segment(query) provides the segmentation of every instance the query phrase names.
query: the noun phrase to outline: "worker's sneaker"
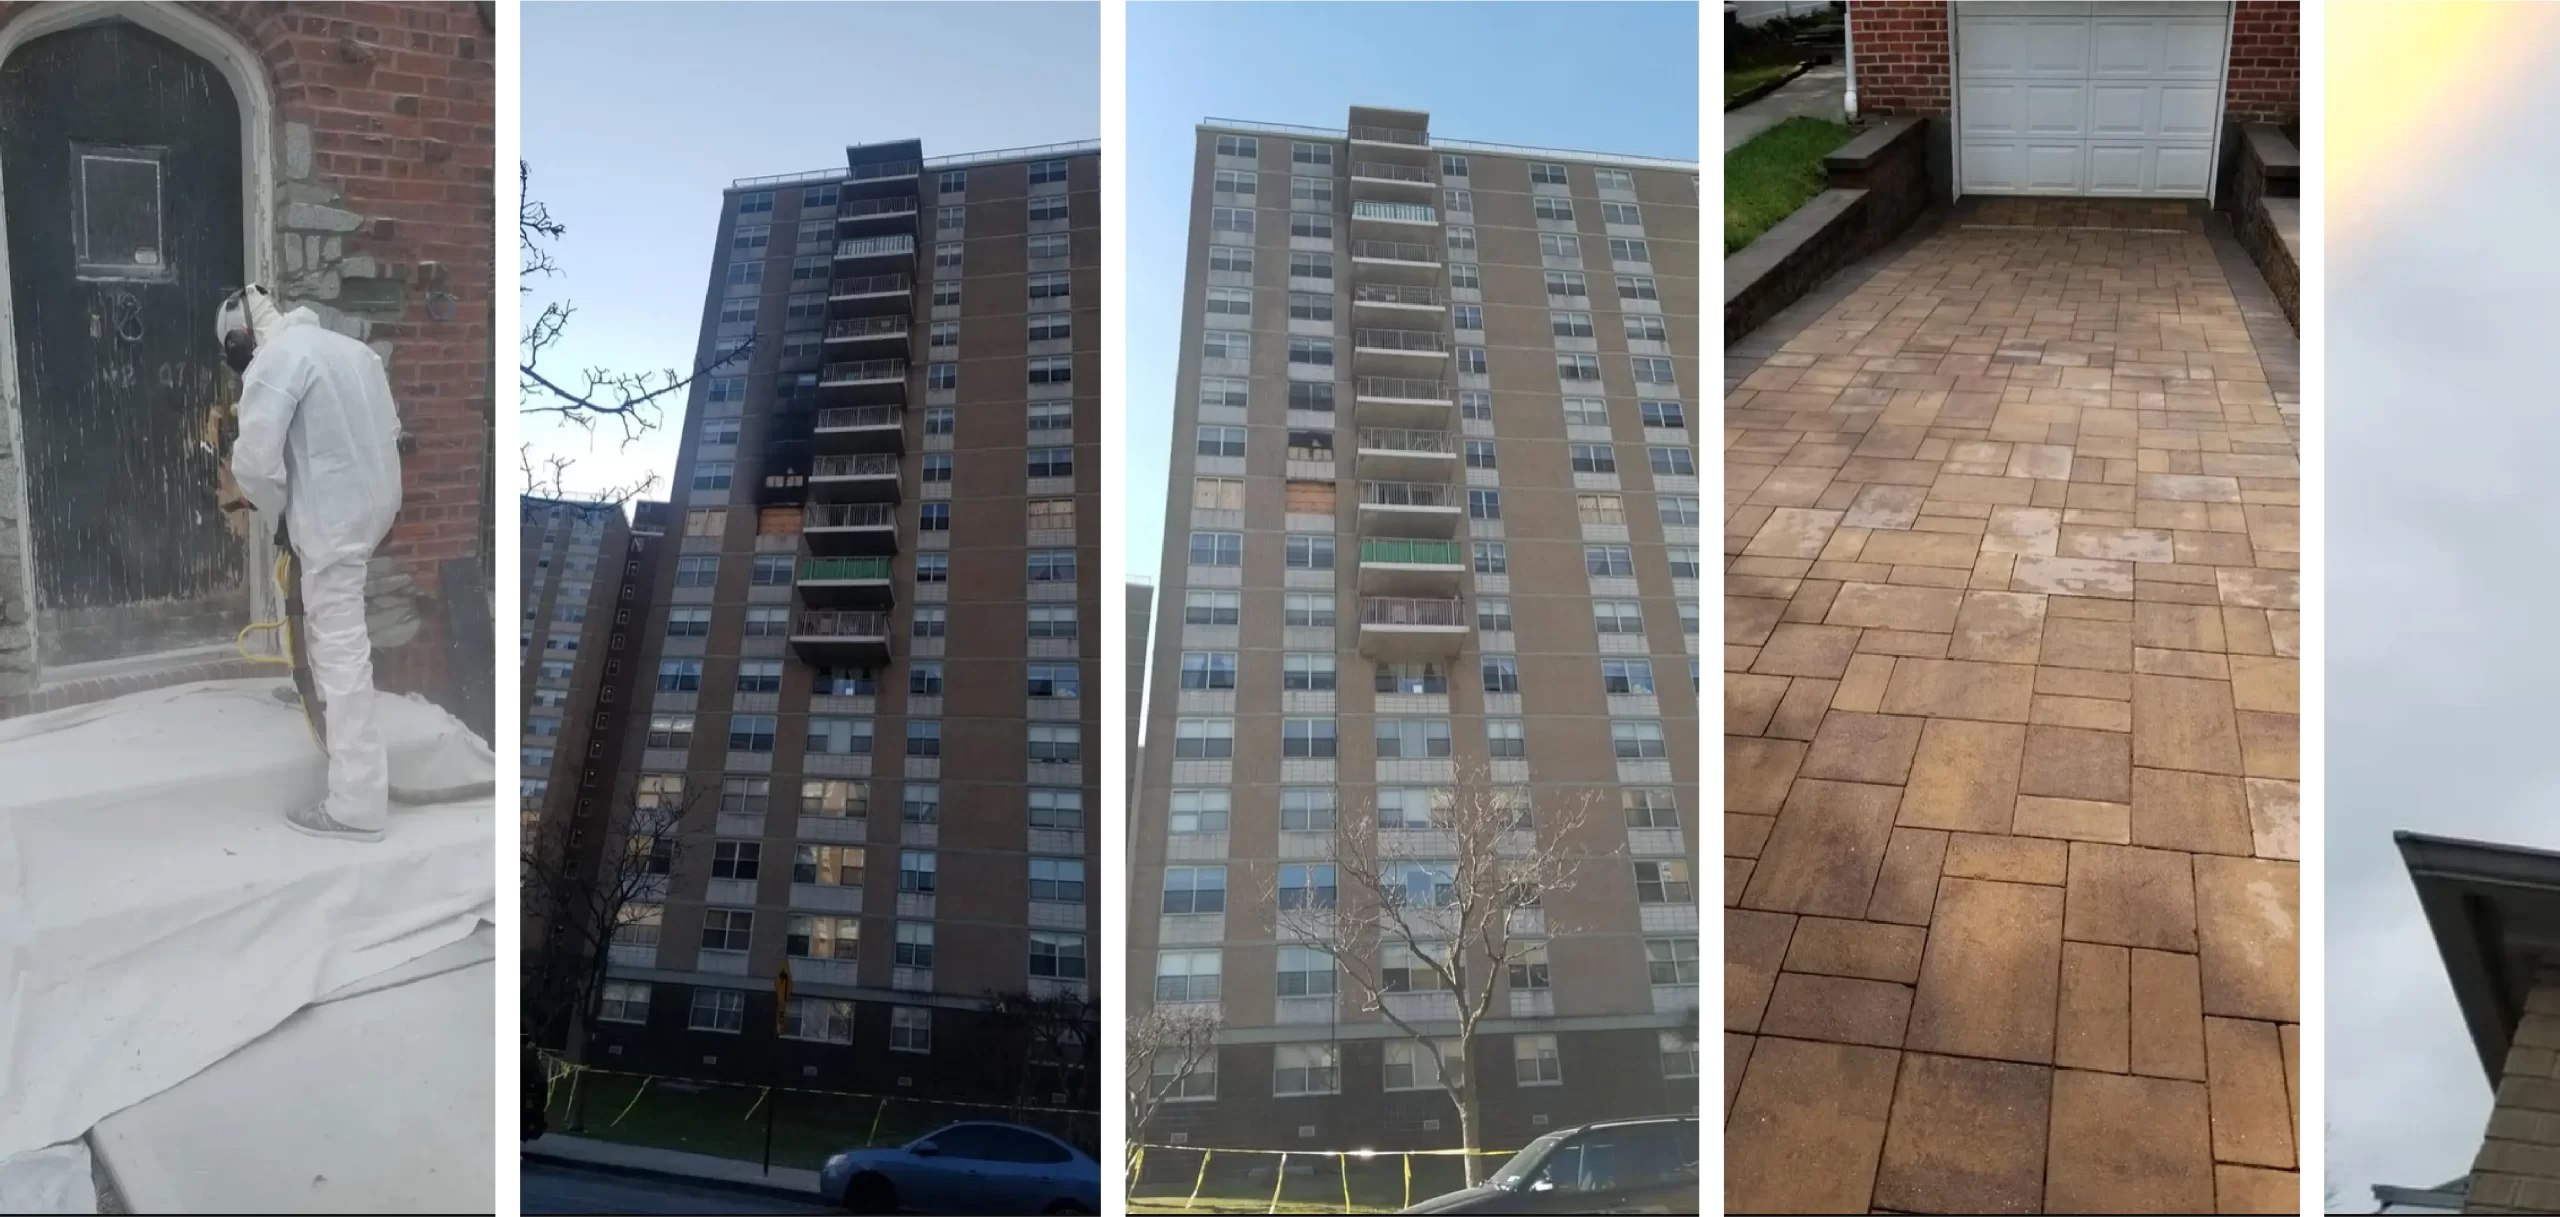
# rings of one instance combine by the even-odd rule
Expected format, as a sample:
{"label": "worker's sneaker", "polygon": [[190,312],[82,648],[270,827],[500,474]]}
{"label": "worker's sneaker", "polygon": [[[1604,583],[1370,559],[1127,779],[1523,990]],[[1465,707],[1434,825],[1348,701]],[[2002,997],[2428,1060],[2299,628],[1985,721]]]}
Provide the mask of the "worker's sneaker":
{"label": "worker's sneaker", "polygon": [[385,836],[384,830],[355,828],[338,822],[327,813],[325,803],[289,813],[287,819],[289,826],[299,832],[316,837],[360,841],[378,841]]}

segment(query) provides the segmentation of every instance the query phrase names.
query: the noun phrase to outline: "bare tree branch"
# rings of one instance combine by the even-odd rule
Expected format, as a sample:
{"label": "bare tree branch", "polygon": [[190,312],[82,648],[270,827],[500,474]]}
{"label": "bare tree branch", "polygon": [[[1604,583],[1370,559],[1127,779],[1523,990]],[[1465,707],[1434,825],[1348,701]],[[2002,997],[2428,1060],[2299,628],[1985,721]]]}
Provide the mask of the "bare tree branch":
{"label": "bare tree branch", "polygon": [[1215,1060],[1222,1019],[1217,1007],[1192,1003],[1152,1004],[1143,1012],[1124,1020],[1125,1060],[1128,1139],[1138,1142],[1161,1104],[1180,1095],[1186,1082]]}
{"label": "bare tree branch", "polygon": [[[1512,974],[1535,981],[1546,942],[1579,929],[1559,919],[1551,898],[1573,889],[1585,865],[1619,851],[1591,851],[1587,833],[1600,800],[1597,790],[1558,793],[1535,805],[1529,789],[1494,784],[1489,767],[1477,762],[1460,770],[1452,787],[1434,788],[1419,820],[1412,809],[1346,808],[1336,833],[1337,899],[1330,907],[1279,890],[1275,876],[1270,894],[1279,941],[1319,951],[1331,960],[1361,1011],[1378,1014],[1413,1042],[1417,1056],[1429,1059],[1458,1116],[1462,1148],[1480,1150],[1479,1094],[1472,1081],[1478,1031],[1511,989]],[[1482,1165],[1472,1154],[1466,1161],[1468,1181],[1478,1180]]]}
{"label": "bare tree branch", "polygon": [[568,486],[568,473],[576,464],[575,458],[554,454],[536,457],[532,445],[528,443],[520,447],[520,467],[524,483],[523,495],[534,497],[598,503],[618,507],[653,492],[658,484],[658,475],[652,471],[629,483],[613,484],[594,489],[573,489]]}
{"label": "bare tree branch", "polygon": [[[660,426],[661,405],[703,376],[734,365],[743,369],[758,340],[756,335],[717,348],[709,359],[697,363],[688,375],[671,369],[655,372],[629,372],[594,366],[574,373],[557,373],[541,368],[543,357],[559,345],[577,308],[565,299],[545,305],[520,335],[520,413],[529,416],[550,415],[591,431],[602,418],[618,422],[626,445]],[[520,161],[520,291],[530,293],[530,280],[563,274],[551,247],[565,236],[567,227],[531,194],[529,165]]]}

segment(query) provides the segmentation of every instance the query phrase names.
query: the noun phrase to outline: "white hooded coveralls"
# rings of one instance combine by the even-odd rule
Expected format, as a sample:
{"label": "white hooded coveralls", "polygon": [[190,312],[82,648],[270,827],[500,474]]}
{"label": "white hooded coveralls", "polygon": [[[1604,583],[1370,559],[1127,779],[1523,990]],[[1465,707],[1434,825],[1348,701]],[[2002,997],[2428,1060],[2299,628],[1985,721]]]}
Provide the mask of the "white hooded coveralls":
{"label": "white hooded coveralls", "polygon": [[328,816],[348,827],[379,830],[388,820],[389,779],[386,750],[375,722],[375,699],[365,608],[367,563],[400,509],[402,486],[397,444],[399,421],[381,360],[368,346],[321,326],[308,308],[279,314],[260,291],[246,293],[257,348],[245,372],[231,469],[239,488],[263,518],[282,512],[303,567],[304,650],[324,707],[328,750]]}

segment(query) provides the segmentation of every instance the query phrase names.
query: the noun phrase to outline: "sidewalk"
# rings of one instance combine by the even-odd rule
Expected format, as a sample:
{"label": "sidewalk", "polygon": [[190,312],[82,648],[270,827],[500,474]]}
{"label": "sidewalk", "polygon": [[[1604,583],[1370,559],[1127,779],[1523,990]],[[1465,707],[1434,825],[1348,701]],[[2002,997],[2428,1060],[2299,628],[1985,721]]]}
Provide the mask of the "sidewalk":
{"label": "sidewalk", "polygon": [[520,1157],[621,1173],[766,1193],[802,1202],[819,1198],[819,1176],[817,1171],[777,1166],[768,1175],[758,1163],[676,1151],[671,1151],[552,1133],[524,1145]]}
{"label": "sidewalk", "polygon": [[1836,62],[1815,66],[1766,97],[1724,114],[1724,150],[1729,153],[1755,136],[1790,117],[1805,116],[1836,122],[1844,121],[1846,67]]}

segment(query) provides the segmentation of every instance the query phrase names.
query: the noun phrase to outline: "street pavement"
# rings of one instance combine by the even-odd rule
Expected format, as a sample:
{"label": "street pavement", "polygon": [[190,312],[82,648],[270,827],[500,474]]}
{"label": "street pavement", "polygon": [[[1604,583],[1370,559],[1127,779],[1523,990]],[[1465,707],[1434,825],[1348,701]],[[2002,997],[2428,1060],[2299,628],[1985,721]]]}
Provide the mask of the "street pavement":
{"label": "street pavement", "polygon": [[797,1203],[774,1195],[712,1186],[696,1186],[656,1177],[626,1175],[555,1162],[527,1160],[521,1167],[521,1212],[531,1214],[814,1214],[838,1211],[816,1201]]}

